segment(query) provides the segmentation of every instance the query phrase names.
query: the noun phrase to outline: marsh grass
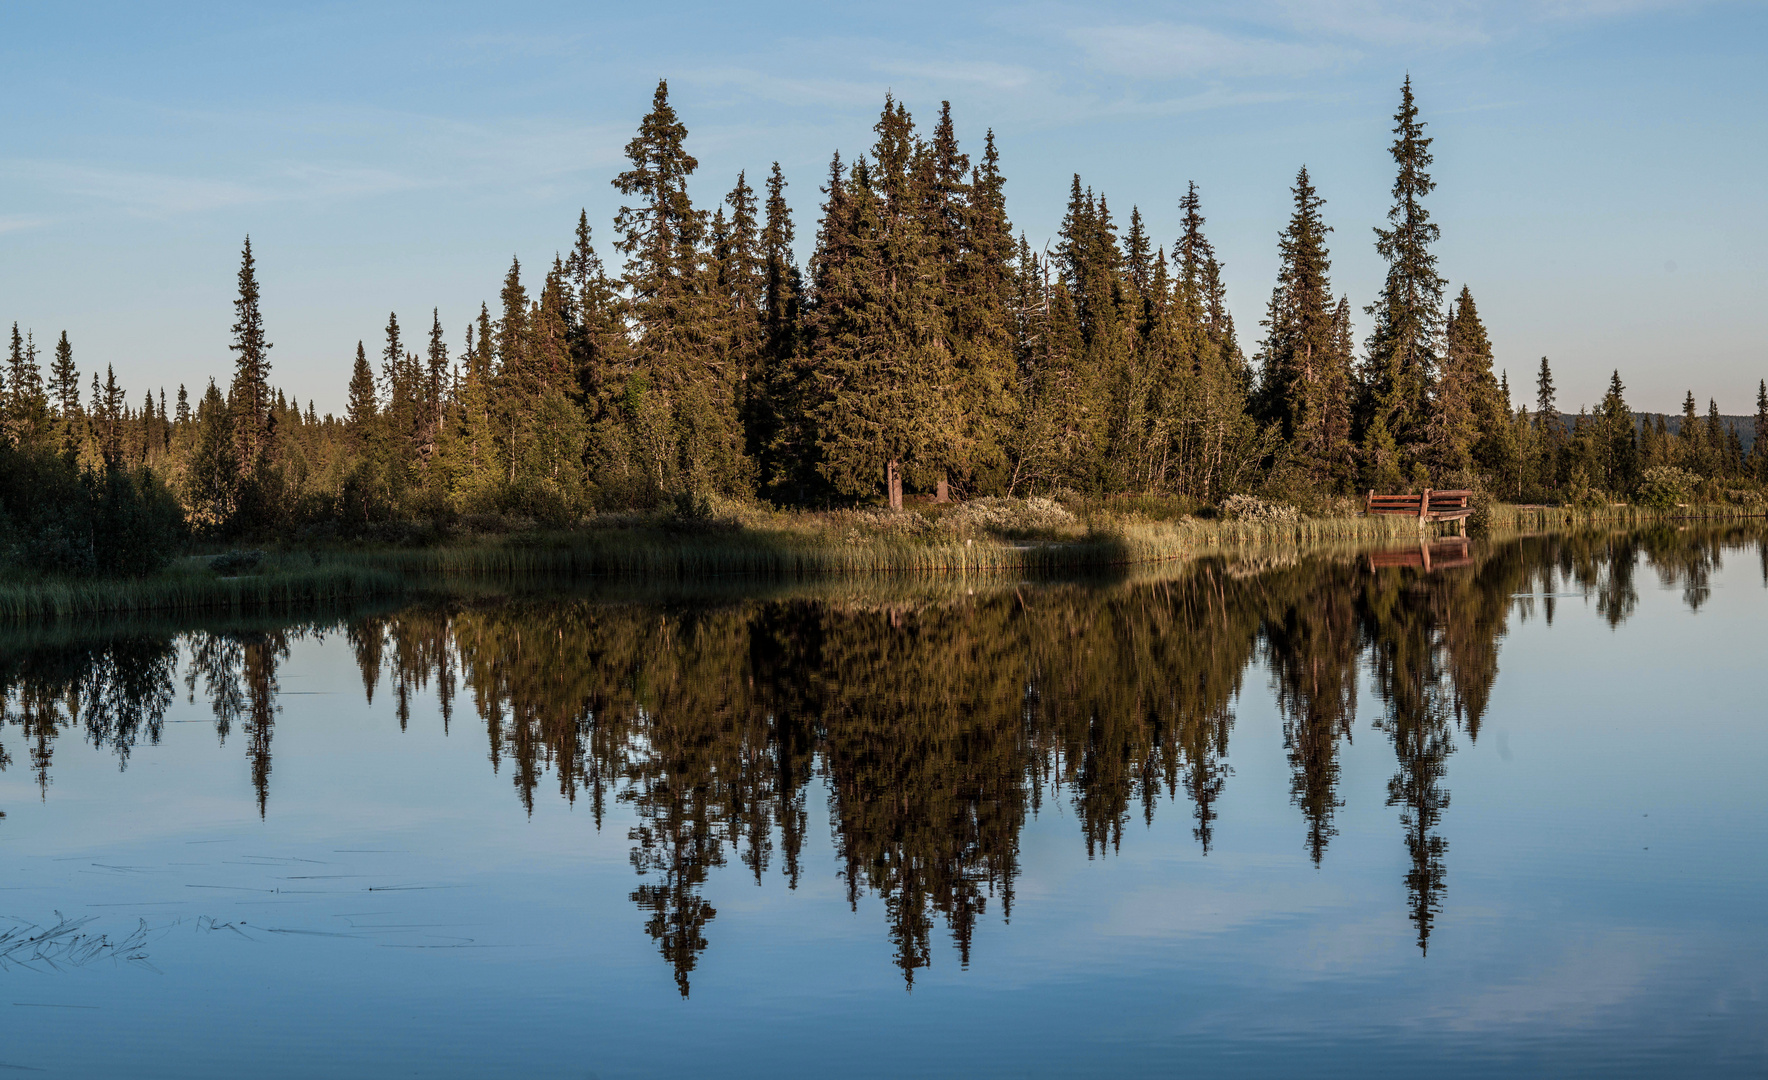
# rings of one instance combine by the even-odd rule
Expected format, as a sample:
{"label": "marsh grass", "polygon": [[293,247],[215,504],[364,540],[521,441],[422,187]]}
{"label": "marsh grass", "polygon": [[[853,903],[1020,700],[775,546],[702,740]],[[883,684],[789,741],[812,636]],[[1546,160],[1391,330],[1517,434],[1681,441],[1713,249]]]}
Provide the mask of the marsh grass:
{"label": "marsh grass", "polygon": [[[1153,518],[1128,507],[1084,508],[1080,515],[1055,515],[1046,507],[992,507],[986,515],[941,507],[927,513],[862,510],[803,513],[716,507],[690,520],[626,517],[591,522],[579,530],[467,536],[425,547],[332,546],[269,551],[248,573],[220,574],[205,557],[186,557],[159,574],[136,580],[52,579],[0,581],[0,623],[63,621],[110,614],[232,616],[271,612],[316,612],[407,596],[443,596],[466,600],[565,591],[574,580],[633,581],[657,586],[726,579],[750,583],[953,576],[961,580],[1006,580],[1082,574],[1227,552],[1386,542],[1435,535],[1444,527],[1392,516],[1303,517],[1298,520]],[[1602,525],[1629,526],[1678,517],[1736,517],[1738,506],[1678,507],[1667,513],[1629,505],[1588,511],[1563,508],[1496,506],[1490,518],[1495,532],[1546,531]]]}

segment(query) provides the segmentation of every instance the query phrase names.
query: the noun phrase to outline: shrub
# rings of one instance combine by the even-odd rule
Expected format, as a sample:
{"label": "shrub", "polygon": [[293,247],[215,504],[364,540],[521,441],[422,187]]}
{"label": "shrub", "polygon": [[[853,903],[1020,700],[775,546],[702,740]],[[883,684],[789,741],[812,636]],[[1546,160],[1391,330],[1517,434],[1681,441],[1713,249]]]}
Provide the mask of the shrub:
{"label": "shrub", "polygon": [[1635,499],[1640,505],[1659,510],[1668,510],[1685,501],[1701,485],[1700,477],[1686,470],[1673,466],[1657,466],[1644,471]]}
{"label": "shrub", "polygon": [[232,577],[251,572],[259,567],[266,553],[260,550],[231,550],[223,554],[212,557],[208,560],[208,567],[219,576]]}
{"label": "shrub", "polygon": [[176,502],[158,479],[146,472],[131,473],[114,467],[98,473],[83,473],[70,462],[55,455],[0,447],[0,564],[15,571],[77,577],[95,575],[136,578],[156,572],[172,558],[184,538],[184,518]]}
{"label": "shrub", "polygon": [[1238,494],[1224,500],[1220,508],[1222,516],[1227,520],[1270,525],[1292,525],[1299,522],[1300,514],[1296,507],[1281,503],[1270,502],[1252,495]]}
{"label": "shrub", "polygon": [[941,528],[955,535],[964,536],[982,533],[1009,536],[1044,534],[1076,526],[1078,522],[1074,514],[1053,499],[1040,497],[1021,499],[986,497],[965,502],[941,520]]}

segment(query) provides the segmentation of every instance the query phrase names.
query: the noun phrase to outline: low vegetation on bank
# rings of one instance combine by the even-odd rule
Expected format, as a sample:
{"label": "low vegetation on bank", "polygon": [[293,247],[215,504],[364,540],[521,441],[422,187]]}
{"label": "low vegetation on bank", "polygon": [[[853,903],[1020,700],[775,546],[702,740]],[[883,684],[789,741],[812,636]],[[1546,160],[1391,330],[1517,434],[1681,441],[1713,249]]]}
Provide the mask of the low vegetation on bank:
{"label": "low vegetation on bank", "polygon": [[[562,529],[515,517],[467,516],[422,522],[390,522],[345,537],[332,532],[248,548],[197,545],[194,553],[177,553],[169,530],[159,551],[135,551],[134,573],[114,570],[115,553],[54,566],[55,552],[24,542],[14,528],[0,573],[0,621],[43,621],[112,612],[234,613],[314,609],[415,595],[470,595],[555,587],[599,578],[674,584],[722,577],[772,581],[877,575],[1049,575],[1179,559],[1231,548],[1399,541],[1438,529],[1408,518],[1357,515],[1349,503],[1315,512],[1245,494],[1199,512],[1176,499],[1092,499],[1070,493],[1054,498],[983,498],[960,503],[802,511],[713,496],[680,497],[654,512],[592,515]],[[1717,518],[1761,513],[1760,500],[1556,507],[1497,504],[1482,496],[1476,499],[1475,530],[1536,531],[1595,525],[1624,526],[1683,516]],[[122,495],[92,494],[93,506]],[[153,497],[130,487],[137,500],[152,505]]]}

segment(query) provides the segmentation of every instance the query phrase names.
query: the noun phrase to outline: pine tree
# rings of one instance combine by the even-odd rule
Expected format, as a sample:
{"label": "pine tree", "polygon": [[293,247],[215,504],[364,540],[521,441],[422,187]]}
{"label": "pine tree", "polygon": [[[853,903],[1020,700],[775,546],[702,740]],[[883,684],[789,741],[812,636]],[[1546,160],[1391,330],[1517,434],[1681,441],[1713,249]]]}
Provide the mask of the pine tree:
{"label": "pine tree", "polygon": [[1697,412],[1697,407],[1691,389],[1685,395],[1678,433],[1680,447],[1681,467],[1704,475],[1708,474],[1707,449]]}
{"label": "pine tree", "polygon": [[1431,221],[1422,200],[1436,187],[1427,170],[1433,160],[1429,148],[1433,140],[1424,136],[1408,75],[1403,87],[1391,152],[1398,169],[1393,191],[1394,203],[1388,214],[1390,228],[1376,228],[1376,249],[1389,266],[1381,296],[1364,310],[1376,320],[1366,344],[1365,384],[1371,416],[1379,414],[1407,461],[1415,461],[1426,440],[1430,398],[1438,362],[1442,295],[1446,282],[1436,274],[1437,257],[1429,248],[1440,237],[1440,227]]}
{"label": "pine tree", "polygon": [[1279,239],[1280,271],[1264,323],[1268,331],[1261,353],[1261,382],[1257,402],[1262,418],[1275,425],[1318,485],[1340,489],[1349,479],[1351,372],[1340,363],[1344,359],[1338,339],[1341,318],[1334,306],[1328,274],[1330,263],[1325,237],[1332,229],[1321,220],[1320,209],[1326,201],[1318,196],[1305,167],[1299,169],[1292,191],[1294,207],[1290,223]]}
{"label": "pine tree", "polygon": [[64,329],[57,343],[51,369],[50,382],[50,393],[54,401],[57,418],[70,423],[79,417],[81,410],[79,373],[73,359],[71,344]]}
{"label": "pine tree", "polygon": [[1768,380],[1761,380],[1759,384],[1756,413],[1754,423],[1754,439],[1752,450],[1754,461],[1754,471],[1757,479],[1768,482]]}
{"label": "pine tree", "polygon": [[239,294],[235,302],[236,321],[232,328],[233,339],[229,348],[236,353],[236,367],[230,398],[234,412],[233,433],[236,443],[236,461],[243,475],[254,470],[268,447],[270,394],[269,381],[270,366],[268,355],[272,345],[266,338],[260,306],[260,293],[255,274],[255,262],[249,237],[245,239],[238,279]]}
{"label": "pine tree", "polygon": [[114,366],[107,365],[106,381],[100,399],[99,415],[101,426],[100,448],[105,467],[112,470],[123,466],[126,413],[125,395],[115,376]]}
{"label": "pine tree", "polygon": [[17,447],[34,446],[47,436],[50,417],[48,397],[45,393],[37,349],[31,334],[27,333],[21,340],[16,321],[12,330],[5,384],[4,408],[6,437]]}
{"label": "pine tree", "polygon": [[1724,475],[1723,451],[1725,426],[1715,399],[1710,398],[1702,435],[1709,459],[1709,468],[1714,475]]}
{"label": "pine tree", "polygon": [[[232,521],[237,504],[240,470],[235,454],[237,443],[233,428],[234,414],[212,379],[195,412],[196,438],[185,473],[182,494],[191,524],[200,531],[213,533],[224,530]],[[105,410],[93,409],[108,420],[108,399]]]}
{"label": "pine tree", "polygon": [[765,309],[766,273],[756,195],[744,172],[739,173],[735,187],[726,196],[723,205],[731,210],[727,220],[721,207],[717,216],[712,245],[713,296],[716,315],[714,353],[736,379],[739,405],[743,420],[745,453],[753,461],[760,449],[759,417],[766,407],[763,355],[767,333]]}
{"label": "pine tree", "polygon": [[1638,467],[1634,417],[1624,399],[1624,386],[1616,369],[1596,415],[1593,433],[1600,479],[1605,490],[1614,495],[1630,494],[1637,485]]}
{"label": "pine tree", "polygon": [[[360,452],[374,441],[379,409],[374,373],[367,359],[363,343],[359,341],[348,389],[348,400],[346,418],[352,443]],[[182,410],[184,403],[182,388],[180,398]]]}
{"label": "pine tree", "polygon": [[1565,443],[1565,430],[1563,420],[1556,403],[1556,392],[1552,377],[1548,357],[1542,356],[1537,381],[1537,397],[1535,421],[1538,428],[1537,451],[1539,456],[1535,464],[1535,475],[1543,493],[1551,493],[1558,489],[1561,481],[1563,448]]}
{"label": "pine tree", "polygon": [[420,383],[414,358],[406,351],[396,313],[390,312],[381,359],[380,393],[382,426],[395,452],[391,463],[402,467],[407,463],[413,449],[412,442],[420,421]]}
{"label": "pine tree", "polygon": [[749,487],[753,467],[743,451],[743,428],[738,410],[738,374],[717,360],[709,346],[712,320],[705,288],[709,276],[702,272],[707,217],[693,206],[685,182],[699,164],[684,148],[686,132],[669,103],[667,82],[659,82],[651,109],[625,151],[632,167],[612,181],[623,195],[637,197],[637,204],[622,206],[616,218],[617,248],[628,257],[625,278],[637,360],[634,376],[643,376],[642,385],[629,380],[636,448],[659,490],[677,485],[735,491]]}
{"label": "pine tree", "polygon": [[593,402],[599,399],[622,359],[619,346],[624,341],[625,329],[614,284],[607,277],[603,263],[595,250],[586,212],[580,211],[572,252],[566,264],[573,293],[575,319],[573,345],[576,378],[580,392]]}
{"label": "pine tree", "polygon": [[[1496,383],[1491,373],[1492,351],[1469,289],[1465,285],[1459,297],[1451,305],[1446,321],[1445,346],[1427,423],[1431,463],[1442,477],[1471,470],[1483,445],[1494,439],[1508,418],[1499,416]],[[1477,459],[1486,466],[1490,451]]]}
{"label": "pine tree", "polygon": [[446,405],[447,379],[449,358],[438,309],[433,308],[433,321],[427,348],[424,390],[422,436],[420,440],[420,448],[425,461],[434,455]]}
{"label": "pine tree", "polygon": [[819,245],[814,317],[814,361],[818,379],[816,412],[822,477],[839,492],[857,497],[884,485],[891,505],[898,505],[903,480],[926,489],[949,476],[960,460],[957,444],[960,429],[954,398],[956,375],[934,289],[920,194],[913,180],[918,141],[906,108],[888,97],[878,124],[872,161],[859,157],[844,183],[832,183]]}
{"label": "pine tree", "polygon": [[795,232],[790,207],[785,198],[786,180],[777,161],[769,176],[761,241],[765,280],[763,298],[765,339],[759,393],[752,393],[750,418],[752,446],[764,485],[775,493],[803,500],[816,480],[816,436],[812,419],[814,380],[801,352],[803,282],[791,250]]}

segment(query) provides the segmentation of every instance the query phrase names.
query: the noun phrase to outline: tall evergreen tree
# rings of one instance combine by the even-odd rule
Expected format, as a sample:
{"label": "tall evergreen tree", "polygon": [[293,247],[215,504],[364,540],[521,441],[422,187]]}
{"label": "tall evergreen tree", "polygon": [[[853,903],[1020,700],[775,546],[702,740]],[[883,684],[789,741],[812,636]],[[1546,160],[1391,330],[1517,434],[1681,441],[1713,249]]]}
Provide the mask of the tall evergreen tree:
{"label": "tall evergreen tree", "polygon": [[1634,417],[1624,398],[1625,388],[1616,369],[1597,412],[1593,427],[1600,481],[1607,492],[1617,496],[1631,493],[1637,484],[1638,466]]}
{"label": "tall evergreen tree", "polygon": [[255,262],[249,237],[244,242],[238,280],[238,296],[234,304],[236,320],[232,328],[233,339],[229,347],[236,355],[235,375],[230,393],[237,464],[244,474],[253,471],[268,448],[270,413],[269,352],[272,347],[266,336],[260,305],[260,292],[255,272]]}
{"label": "tall evergreen tree", "polygon": [[31,334],[26,333],[21,341],[18,325],[15,321],[12,332],[5,383],[4,407],[6,435],[14,445],[22,447],[35,445],[46,436],[50,417],[48,397],[45,393],[37,349]]}
{"label": "tall evergreen tree", "polygon": [[1691,389],[1685,395],[1678,433],[1683,468],[1704,474],[1708,474],[1707,448],[1697,411],[1697,406]]}
{"label": "tall evergreen tree", "polygon": [[759,386],[750,392],[750,452],[756,458],[764,486],[774,493],[803,499],[816,479],[816,439],[811,412],[814,402],[814,379],[801,354],[803,282],[792,251],[795,229],[785,191],[787,184],[779,163],[774,163],[768,180],[761,242],[765,281],[763,298],[765,337]]}
{"label": "tall evergreen tree", "polygon": [[56,345],[50,373],[49,389],[54,405],[57,450],[70,459],[77,456],[85,422],[81,406],[79,375],[68,336],[64,329]]}
{"label": "tall evergreen tree", "polygon": [[346,418],[352,441],[359,449],[367,446],[372,441],[379,414],[379,406],[374,374],[366,355],[363,343],[359,341],[349,383]]}
{"label": "tall evergreen tree", "polygon": [[[847,495],[866,495],[894,475],[924,489],[949,476],[958,461],[958,424],[954,399],[955,372],[936,295],[914,166],[919,141],[906,108],[887,96],[876,130],[872,159],[857,158],[845,182],[834,186],[825,210],[814,313],[820,470],[828,484]],[[885,484],[892,503],[900,490]]]}
{"label": "tall evergreen tree", "polygon": [[[1016,249],[1005,203],[1005,180],[992,130],[986,133],[983,154],[962,193],[960,240],[956,266],[947,268],[947,330],[958,380],[957,398],[962,429],[962,456],[955,466],[961,483],[973,494],[1004,489],[1008,464],[1007,448],[1015,420],[1015,364],[1010,314]],[[949,104],[942,114],[942,128],[949,125]]]}
{"label": "tall evergreen tree", "polygon": [[650,111],[625,149],[631,167],[612,181],[623,196],[636,197],[636,205],[623,205],[616,218],[617,248],[627,256],[626,281],[639,380],[629,382],[626,392],[638,450],[659,489],[677,484],[734,491],[747,487],[753,469],[743,450],[743,429],[738,409],[738,374],[714,358],[707,344],[712,331],[702,267],[707,218],[692,205],[685,182],[699,164],[685,149],[686,129],[669,103],[667,83],[659,81]]}
{"label": "tall evergreen tree", "polygon": [[427,460],[434,452],[446,405],[449,358],[438,309],[433,308],[433,319],[426,355],[422,450]]}
{"label": "tall evergreen tree", "polygon": [[1389,266],[1380,297],[1365,309],[1375,320],[1367,342],[1364,378],[1370,417],[1379,416],[1409,462],[1415,460],[1426,441],[1431,392],[1440,354],[1440,329],[1444,280],[1437,275],[1437,258],[1430,246],[1440,237],[1440,227],[1431,221],[1422,201],[1436,186],[1429,173],[1431,138],[1425,136],[1408,75],[1403,87],[1391,151],[1397,170],[1388,228],[1376,228],[1376,249]]}
{"label": "tall evergreen tree", "polygon": [[1328,275],[1330,264],[1325,235],[1331,231],[1319,214],[1325,200],[1319,197],[1304,166],[1299,170],[1292,191],[1295,206],[1288,226],[1279,239],[1280,271],[1264,323],[1268,330],[1261,354],[1261,382],[1257,404],[1264,419],[1274,423],[1316,482],[1330,488],[1342,488],[1350,479],[1351,371],[1344,365],[1338,338],[1339,322]]}
{"label": "tall evergreen tree", "polygon": [[1548,357],[1542,356],[1537,381],[1536,421],[1539,431],[1535,474],[1544,494],[1558,490],[1561,476],[1561,460],[1565,439],[1565,426],[1556,402],[1556,391],[1553,381]]}
{"label": "tall evergreen tree", "polygon": [[1756,412],[1754,422],[1754,439],[1752,449],[1754,471],[1757,479],[1768,482],[1768,380],[1760,380],[1759,385]]}

